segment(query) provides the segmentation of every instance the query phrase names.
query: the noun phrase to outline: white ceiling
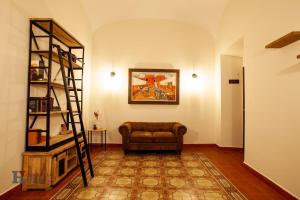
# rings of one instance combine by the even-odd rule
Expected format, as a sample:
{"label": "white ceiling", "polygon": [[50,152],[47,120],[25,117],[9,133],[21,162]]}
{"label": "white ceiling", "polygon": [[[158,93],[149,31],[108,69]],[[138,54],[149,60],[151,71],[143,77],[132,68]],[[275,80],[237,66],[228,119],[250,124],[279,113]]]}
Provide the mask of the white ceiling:
{"label": "white ceiling", "polygon": [[164,19],[175,20],[198,25],[215,35],[216,33],[225,8],[229,0],[79,0],[83,7],[84,11],[85,11],[93,31],[104,25],[118,21],[134,19]]}

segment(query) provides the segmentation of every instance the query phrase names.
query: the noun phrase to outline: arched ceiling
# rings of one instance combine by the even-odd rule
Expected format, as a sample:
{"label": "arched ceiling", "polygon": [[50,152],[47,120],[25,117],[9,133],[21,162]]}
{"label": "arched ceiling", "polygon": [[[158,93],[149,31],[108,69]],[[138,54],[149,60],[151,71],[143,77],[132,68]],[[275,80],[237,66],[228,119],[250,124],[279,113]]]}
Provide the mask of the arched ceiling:
{"label": "arched ceiling", "polygon": [[163,19],[174,20],[189,23],[200,26],[208,31],[212,34],[215,35],[218,29],[219,24],[226,6],[229,0],[79,0],[86,14],[92,30],[93,31],[104,25],[118,21],[136,19]]}

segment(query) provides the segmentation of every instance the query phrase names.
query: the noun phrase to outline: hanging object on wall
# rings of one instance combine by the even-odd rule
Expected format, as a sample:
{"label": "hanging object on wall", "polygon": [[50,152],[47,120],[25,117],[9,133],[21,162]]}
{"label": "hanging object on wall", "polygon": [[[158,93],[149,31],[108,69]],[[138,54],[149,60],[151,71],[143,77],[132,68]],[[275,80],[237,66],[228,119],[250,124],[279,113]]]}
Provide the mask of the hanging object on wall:
{"label": "hanging object on wall", "polygon": [[196,78],[194,79],[198,78],[198,76],[195,72],[195,65],[193,65],[193,71],[192,78]]}
{"label": "hanging object on wall", "polygon": [[128,104],[179,104],[179,70],[173,69],[129,69],[129,81]]}
{"label": "hanging object on wall", "polygon": [[229,79],[229,84],[239,84],[239,79]]}

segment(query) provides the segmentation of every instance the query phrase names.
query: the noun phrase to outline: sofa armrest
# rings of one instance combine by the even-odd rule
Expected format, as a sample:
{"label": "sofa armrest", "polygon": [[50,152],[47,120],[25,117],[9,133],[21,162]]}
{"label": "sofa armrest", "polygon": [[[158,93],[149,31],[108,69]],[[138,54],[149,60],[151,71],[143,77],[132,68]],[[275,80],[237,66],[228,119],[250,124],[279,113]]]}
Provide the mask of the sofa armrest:
{"label": "sofa armrest", "polygon": [[179,123],[175,123],[173,126],[173,132],[176,136],[181,135],[183,136],[187,131],[187,130],[186,126],[183,125]]}
{"label": "sofa armrest", "polygon": [[129,138],[132,130],[131,124],[128,122],[123,123],[119,128],[119,131],[122,136],[122,143],[123,149],[125,153],[125,155],[128,149],[129,142]]}
{"label": "sofa armrest", "polygon": [[131,134],[132,128],[131,129],[131,124],[128,122],[123,123],[119,128],[119,131],[122,136],[126,136],[130,134]]}

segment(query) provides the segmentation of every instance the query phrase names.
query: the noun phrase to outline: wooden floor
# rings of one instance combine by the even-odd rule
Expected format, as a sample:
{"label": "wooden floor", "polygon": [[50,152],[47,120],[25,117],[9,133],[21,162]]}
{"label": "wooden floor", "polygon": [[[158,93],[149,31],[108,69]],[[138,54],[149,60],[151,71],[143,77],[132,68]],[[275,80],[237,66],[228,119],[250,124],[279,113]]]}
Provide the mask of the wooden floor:
{"label": "wooden floor", "polygon": [[[184,148],[184,151],[199,152],[204,152],[211,161],[249,200],[273,200],[286,199],[272,188],[257,177],[249,172],[243,165],[243,152],[240,150],[228,150],[220,149],[214,146],[188,146]],[[23,192],[19,189],[17,189],[14,194],[9,197],[5,197],[5,200],[11,199],[36,200],[43,200],[50,199],[53,194],[54,194],[61,188],[68,183],[73,176],[77,173],[79,169],[76,169],[65,179],[59,183],[52,189],[47,191],[39,190],[35,190]],[[93,148],[92,157],[104,151],[98,147]],[[120,149],[120,147],[107,147],[109,148]],[[0,197],[1,200],[4,199]]]}

